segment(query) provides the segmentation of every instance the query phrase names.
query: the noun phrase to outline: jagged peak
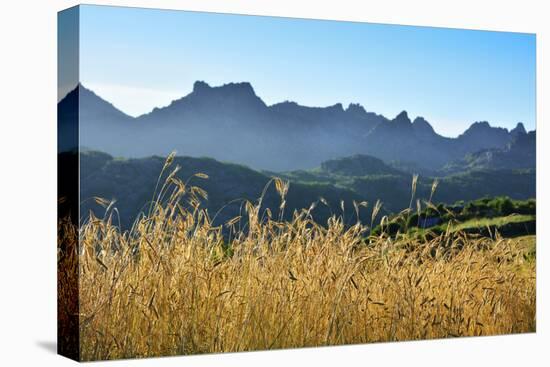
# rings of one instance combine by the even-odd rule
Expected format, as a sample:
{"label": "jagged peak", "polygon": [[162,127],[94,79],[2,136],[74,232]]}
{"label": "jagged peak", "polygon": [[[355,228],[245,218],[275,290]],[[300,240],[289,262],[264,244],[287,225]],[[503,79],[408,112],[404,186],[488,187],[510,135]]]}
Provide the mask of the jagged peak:
{"label": "jagged peak", "polygon": [[433,128],[429,122],[424,118],[420,116],[416,117],[412,123],[412,124],[415,129],[424,131],[429,132],[435,132]]}
{"label": "jagged peak", "polygon": [[486,121],[476,121],[467,128],[460,136],[466,136],[474,133],[478,131],[486,131],[491,129],[491,128],[490,124]]}
{"label": "jagged peak", "polygon": [[485,128],[491,128],[491,126],[488,121],[477,121],[473,123],[467,130]]}
{"label": "jagged peak", "polygon": [[211,88],[209,84],[203,81],[195,81],[195,83],[193,85],[193,92],[197,93],[198,92],[206,90],[210,90]]}
{"label": "jagged peak", "polygon": [[241,95],[247,95],[256,96],[255,92],[252,86],[249,82],[239,82],[233,83],[233,82],[213,87],[207,83],[203,81],[196,81],[193,86],[193,93],[198,94],[206,92],[226,92],[237,93]]}
{"label": "jagged peak", "polygon": [[512,134],[526,134],[527,132],[523,123],[522,122],[518,122],[515,128],[514,128],[509,132]]}
{"label": "jagged peak", "polygon": [[350,103],[345,111],[349,113],[358,114],[365,114],[367,113],[365,109],[361,104],[357,103]]}
{"label": "jagged peak", "polygon": [[478,121],[469,126],[458,138],[473,137],[490,137],[495,138],[500,137],[500,139],[506,139],[509,133],[508,129],[501,127],[494,127],[490,125],[488,121]]}
{"label": "jagged peak", "polygon": [[402,112],[398,114],[395,118],[391,120],[387,120],[382,123],[378,124],[372,131],[382,131],[396,133],[408,133],[412,132],[413,127],[410,119],[406,111],[402,111]]}
{"label": "jagged peak", "polygon": [[424,125],[428,124],[429,125],[428,121],[423,117],[422,116],[418,116],[413,120],[413,124],[418,125]]}
{"label": "jagged peak", "polygon": [[403,123],[411,124],[411,121],[406,110],[404,110],[396,116],[392,121],[396,122]]}

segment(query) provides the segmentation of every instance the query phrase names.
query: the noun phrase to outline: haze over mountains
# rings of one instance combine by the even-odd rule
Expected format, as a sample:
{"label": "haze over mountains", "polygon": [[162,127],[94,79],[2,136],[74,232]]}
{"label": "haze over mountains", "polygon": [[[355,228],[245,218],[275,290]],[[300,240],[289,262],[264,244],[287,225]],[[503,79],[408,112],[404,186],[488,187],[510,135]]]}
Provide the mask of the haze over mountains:
{"label": "haze over mountains", "polygon": [[[490,126],[488,122],[475,122],[457,138],[444,137],[436,133],[428,121],[419,116],[411,121],[405,110],[393,119],[368,111],[358,104],[351,104],[347,107],[337,104],[327,107],[306,107],[293,102],[284,102],[268,106],[257,96],[249,83],[232,83],[213,88],[204,82],[196,81],[191,93],[162,108],[156,108],[149,113],[135,118],[125,114],[81,84],[58,103],[59,125],[63,129],[65,119],[69,119],[75,112],[74,104],[78,99],[80,115],[80,145],[95,150],[103,151],[115,156],[130,157],[164,156],[175,149],[180,156],[211,157],[221,161],[240,163],[255,169],[279,172],[318,167],[325,161],[361,154],[376,157],[401,170],[427,172],[453,172],[469,166],[465,160],[474,159],[477,163],[472,165],[490,168],[492,162],[498,162],[499,168],[534,168],[535,131],[528,134],[520,122],[513,130]],[[514,167],[506,167],[506,154],[515,156],[516,151],[534,159],[515,159]],[[515,149],[516,141],[521,141],[522,149]],[[483,157],[471,158],[481,150]]]}

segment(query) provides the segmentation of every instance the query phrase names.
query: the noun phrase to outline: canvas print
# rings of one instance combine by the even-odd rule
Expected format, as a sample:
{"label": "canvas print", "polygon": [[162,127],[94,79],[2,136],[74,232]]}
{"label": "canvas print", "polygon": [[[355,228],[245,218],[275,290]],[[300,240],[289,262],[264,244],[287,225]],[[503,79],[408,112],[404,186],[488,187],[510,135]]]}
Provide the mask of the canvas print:
{"label": "canvas print", "polygon": [[535,34],[102,6],[83,5],[61,11],[58,16],[58,353],[81,361],[249,351],[536,332],[536,177]]}

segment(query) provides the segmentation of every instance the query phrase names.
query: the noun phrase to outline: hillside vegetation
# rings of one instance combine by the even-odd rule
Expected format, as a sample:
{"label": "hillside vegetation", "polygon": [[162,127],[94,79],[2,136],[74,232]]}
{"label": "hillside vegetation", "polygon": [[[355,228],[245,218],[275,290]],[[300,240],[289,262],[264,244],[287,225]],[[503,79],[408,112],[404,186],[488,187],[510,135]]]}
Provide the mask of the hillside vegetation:
{"label": "hillside vegetation", "polygon": [[397,215],[389,218],[374,229],[373,234],[384,232],[393,236],[400,234],[408,236],[414,235],[431,236],[437,236],[443,233],[452,234],[460,231],[492,237],[499,235],[510,237],[532,235],[536,234],[536,203],[535,199],[523,200],[512,200],[508,197],[498,197],[494,198],[484,198],[466,203],[459,201],[452,205],[438,204],[439,205],[429,204],[424,208],[418,207],[407,216]]}
{"label": "hillside vegetation", "polygon": [[[181,168],[174,176],[186,181],[191,177],[191,183],[201,182],[201,187],[208,192],[208,197],[201,202],[202,208],[207,209],[216,226],[242,213],[242,200],[252,201],[263,194],[262,210],[269,208],[274,213],[280,204],[275,190],[271,186],[263,193],[265,185],[275,176],[291,181],[292,187],[287,194],[284,220],[291,220],[293,211],[309,207],[311,203],[318,202],[312,213],[319,223],[325,223],[332,214],[342,215],[346,224],[353,224],[357,219],[353,203],[366,201],[371,205],[361,208],[364,217],[370,217],[374,203],[379,199],[382,203],[380,213],[388,215],[397,213],[410,205],[412,175],[393,168],[374,157],[358,155],[351,157],[327,161],[317,169],[294,171],[282,173],[256,171],[242,165],[220,162],[210,158],[174,157],[174,164]],[[116,218],[125,229],[130,228],[137,215],[149,206],[152,199],[151,194],[156,184],[164,159],[160,157],[133,159],[118,159],[104,153],[89,151],[80,153],[81,191],[81,213],[87,216],[90,210],[101,213],[101,208],[92,198],[97,196],[115,200],[118,211]],[[453,203],[459,200],[471,201],[483,197],[508,196],[514,199],[529,199],[535,196],[535,170],[484,170],[452,175],[441,178],[419,177],[416,184],[415,200],[428,201],[434,180],[439,180],[438,188],[431,198],[434,203]],[[204,172],[209,176],[209,180],[192,177],[195,172]]]}

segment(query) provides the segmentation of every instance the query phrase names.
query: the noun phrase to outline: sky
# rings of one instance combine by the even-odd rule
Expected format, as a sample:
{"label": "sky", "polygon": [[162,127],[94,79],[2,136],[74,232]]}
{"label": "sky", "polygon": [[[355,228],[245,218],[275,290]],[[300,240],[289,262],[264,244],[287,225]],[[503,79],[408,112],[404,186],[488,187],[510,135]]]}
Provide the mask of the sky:
{"label": "sky", "polygon": [[66,94],[72,90],[79,81],[79,55],[78,51],[79,45],[79,7],[73,7],[63,11],[58,14],[58,31],[57,35],[58,45],[58,61],[57,65],[58,69],[58,101],[63,98]]}
{"label": "sky", "polygon": [[137,116],[189,94],[196,80],[202,80],[213,86],[234,82],[250,81],[257,95],[269,105],[287,100],[310,106],[359,103],[367,110],[392,118],[404,109],[411,117],[422,116],[430,122],[439,134],[456,137],[475,121],[489,121],[491,125],[512,128],[521,120],[529,131],[535,128],[536,39],[534,34],[462,30],[438,28],[237,15],[85,5],[80,8],[80,82],[129,115]]}

